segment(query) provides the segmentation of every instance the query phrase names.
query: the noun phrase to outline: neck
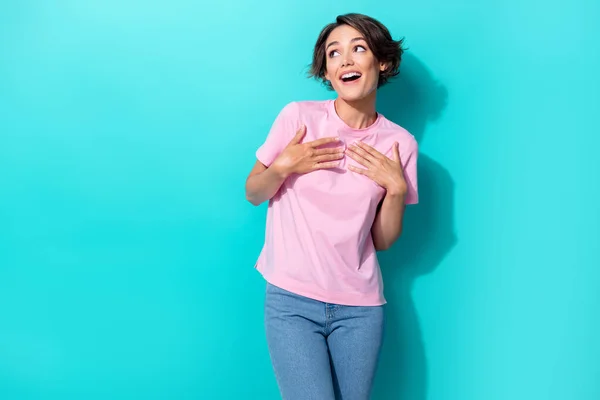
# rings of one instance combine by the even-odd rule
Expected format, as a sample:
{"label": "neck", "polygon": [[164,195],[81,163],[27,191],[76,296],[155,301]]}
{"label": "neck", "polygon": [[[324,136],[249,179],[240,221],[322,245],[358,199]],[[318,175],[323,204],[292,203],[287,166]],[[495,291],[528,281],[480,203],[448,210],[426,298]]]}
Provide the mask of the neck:
{"label": "neck", "polygon": [[347,101],[338,97],[334,102],[336,111],[339,117],[349,126],[354,129],[363,129],[368,127],[376,121],[377,115],[375,104],[375,92],[374,94],[363,99],[355,101]]}

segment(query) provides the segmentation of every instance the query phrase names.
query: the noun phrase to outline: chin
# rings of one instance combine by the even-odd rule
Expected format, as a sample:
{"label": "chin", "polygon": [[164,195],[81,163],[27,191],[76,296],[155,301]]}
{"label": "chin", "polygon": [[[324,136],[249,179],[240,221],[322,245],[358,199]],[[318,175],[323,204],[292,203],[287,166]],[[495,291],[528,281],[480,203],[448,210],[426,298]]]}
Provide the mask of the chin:
{"label": "chin", "polygon": [[358,102],[365,99],[367,97],[365,96],[349,95],[345,95],[341,93],[338,93],[338,98],[339,98],[345,102],[348,103],[353,103]]}
{"label": "chin", "polygon": [[354,102],[361,101],[369,97],[374,90],[365,90],[367,89],[359,90],[355,89],[349,90],[346,88],[338,88],[336,90],[338,97],[346,102]]}

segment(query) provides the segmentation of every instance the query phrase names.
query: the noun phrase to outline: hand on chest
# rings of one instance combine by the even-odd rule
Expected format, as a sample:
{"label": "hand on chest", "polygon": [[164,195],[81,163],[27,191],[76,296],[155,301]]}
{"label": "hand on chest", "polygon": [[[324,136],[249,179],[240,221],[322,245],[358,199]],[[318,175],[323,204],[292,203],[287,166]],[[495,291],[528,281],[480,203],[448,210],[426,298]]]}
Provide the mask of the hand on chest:
{"label": "hand on chest", "polygon": [[[304,199],[319,201],[324,201],[337,203],[344,202],[344,203],[351,202],[359,204],[378,204],[385,193],[385,189],[369,178],[356,172],[351,171],[348,167],[353,166],[357,168],[364,168],[366,167],[347,155],[344,155],[338,166],[334,168],[324,169],[318,170],[301,175],[296,175],[289,178],[286,184],[287,187]],[[344,140],[345,145],[351,145],[351,141]]]}

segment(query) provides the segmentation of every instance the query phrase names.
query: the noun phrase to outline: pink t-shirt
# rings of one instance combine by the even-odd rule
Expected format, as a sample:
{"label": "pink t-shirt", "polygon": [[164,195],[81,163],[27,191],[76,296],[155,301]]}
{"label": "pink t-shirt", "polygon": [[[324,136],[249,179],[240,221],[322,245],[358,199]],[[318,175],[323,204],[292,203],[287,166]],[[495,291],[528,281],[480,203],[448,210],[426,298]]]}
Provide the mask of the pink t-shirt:
{"label": "pink t-shirt", "polygon": [[[294,293],[328,303],[365,306],[386,304],[381,273],[370,230],[378,207],[385,194],[385,190],[369,178],[347,169],[347,165],[362,166],[346,155],[339,167],[290,176],[269,203],[266,222],[265,242],[255,266],[268,282]],[[268,167],[290,141],[303,123],[308,128],[303,142],[312,141],[322,137],[337,136],[346,144],[361,140],[391,158],[393,144],[397,140],[408,189],[406,204],[418,203],[417,178],[418,145],[411,133],[379,114],[374,124],[364,129],[352,129],[338,117],[333,100],[292,102],[286,105],[276,119],[264,143],[256,152],[257,159]]]}

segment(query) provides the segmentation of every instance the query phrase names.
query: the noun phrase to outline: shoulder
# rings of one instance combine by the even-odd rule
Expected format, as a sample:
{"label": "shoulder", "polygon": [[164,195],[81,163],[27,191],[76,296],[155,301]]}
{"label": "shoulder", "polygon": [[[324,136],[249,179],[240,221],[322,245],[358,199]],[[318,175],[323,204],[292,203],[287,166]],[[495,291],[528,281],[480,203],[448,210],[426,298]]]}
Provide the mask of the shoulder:
{"label": "shoulder", "polygon": [[386,141],[397,142],[399,143],[400,148],[408,149],[412,151],[418,149],[418,143],[415,137],[406,129],[383,116],[381,116],[382,118],[380,129],[379,128],[380,133]]}
{"label": "shoulder", "polygon": [[327,101],[313,100],[303,100],[299,101],[291,101],[284,105],[280,112],[280,115],[290,118],[302,119],[302,118],[310,116],[314,116],[322,114],[324,115],[328,112],[327,105]]}

